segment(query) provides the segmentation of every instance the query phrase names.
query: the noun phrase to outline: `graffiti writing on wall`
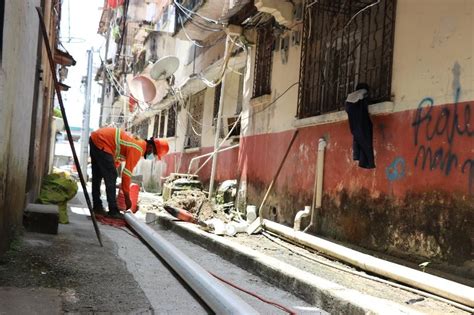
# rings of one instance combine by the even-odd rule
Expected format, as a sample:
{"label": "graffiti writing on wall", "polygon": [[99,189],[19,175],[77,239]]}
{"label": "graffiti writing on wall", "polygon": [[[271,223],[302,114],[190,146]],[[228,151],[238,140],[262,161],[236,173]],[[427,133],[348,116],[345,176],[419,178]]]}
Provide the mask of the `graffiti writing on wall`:
{"label": "graffiti writing on wall", "polygon": [[[414,160],[414,166],[426,170],[432,171],[439,170],[449,177],[453,171],[460,172],[468,176],[469,192],[474,194],[474,159],[464,159],[460,160],[459,153],[454,151],[453,146],[456,140],[463,138],[470,138],[474,137],[474,128],[471,127],[471,104],[467,104],[460,106],[458,103],[460,92],[460,87],[455,90],[455,101],[453,105],[448,105],[444,106],[438,111],[434,111],[434,100],[429,97],[425,98],[420,102],[412,125],[414,132],[414,145],[418,148]],[[434,142],[434,140],[442,140],[440,145],[440,141]],[[465,151],[471,148],[464,148]]]}
{"label": "graffiti writing on wall", "polygon": [[394,181],[399,180],[405,177],[406,164],[405,160],[401,157],[398,157],[385,169],[386,175],[389,181]]}

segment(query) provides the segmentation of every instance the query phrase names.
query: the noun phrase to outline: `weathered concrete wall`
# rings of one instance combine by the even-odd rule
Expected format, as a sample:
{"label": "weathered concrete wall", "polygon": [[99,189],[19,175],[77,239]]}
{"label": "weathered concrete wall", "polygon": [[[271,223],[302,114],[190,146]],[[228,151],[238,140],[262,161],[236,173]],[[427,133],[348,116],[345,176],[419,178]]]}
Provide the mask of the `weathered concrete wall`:
{"label": "weathered concrete wall", "polygon": [[40,0],[30,0],[28,1],[9,1],[5,3],[5,17],[3,33],[3,53],[0,74],[1,97],[0,116],[0,177],[2,181],[0,185],[0,253],[5,249],[10,239],[21,226],[23,210],[26,197],[26,184],[30,143],[30,131],[32,119],[33,98],[35,82],[38,30],[38,18],[34,7],[40,5]]}
{"label": "weathered concrete wall", "polygon": [[[374,105],[372,109],[380,114],[373,117],[374,127],[374,144],[377,168],[373,170],[360,169],[352,160],[351,137],[344,112],[299,121],[291,117],[296,113],[296,95],[283,97],[284,101],[249,122],[250,134],[243,139],[240,155],[248,186],[248,202],[258,205],[275,172],[292,134],[292,126],[300,128],[300,132],[267,205],[264,215],[281,223],[292,225],[296,211],[311,203],[318,138],[323,137],[328,141],[324,179],[324,195],[323,208],[318,215],[317,233],[350,243],[403,256],[442,261],[468,266],[472,260],[474,248],[473,166],[474,153],[472,142],[474,135],[471,112],[474,98],[473,81],[474,62],[472,57],[474,50],[473,3],[469,1],[435,2],[399,0],[397,8],[393,78],[393,103]],[[289,68],[286,77],[293,72]],[[275,75],[279,68],[274,66]]]}
{"label": "weathered concrete wall", "polygon": [[[238,166],[237,175],[247,186],[247,203],[259,204],[277,169],[295,128],[300,128],[300,132],[286,161],[265,209],[265,217],[292,226],[296,212],[305,206],[311,204],[318,138],[323,137],[328,141],[325,166],[323,208],[318,214],[316,233],[349,243],[416,259],[426,259],[468,266],[473,257],[474,245],[474,151],[472,143],[474,132],[471,113],[474,100],[474,42],[473,1],[457,0],[452,2],[399,0],[397,6],[392,86],[393,102],[373,105],[374,141],[377,168],[373,170],[360,169],[352,159],[351,137],[345,113],[329,114],[303,120],[296,119],[297,97],[296,85],[274,105],[263,111],[265,104],[253,106],[244,100],[243,133],[240,150],[235,150],[219,158],[218,179],[234,178],[226,166],[233,170]],[[288,63],[282,65],[279,53],[273,54],[272,101],[299,79],[300,46],[290,47]],[[246,96],[253,81],[252,70],[245,82]],[[183,161],[187,161],[196,154],[183,156]],[[204,180],[210,170],[203,169]],[[208,152],[211,148],[205,148],[198,153]],[[254,61],[252,52],[252,69]]]}
{"label": "weathered concrete wall", "polygon": [[[218,161],[217,181],[239,177],[241,188],[240,196],[249,204],[259,204],[278,167],[295,129],[299,127],[299,133],[264,210],[265,217],[292,227],[296,212],[312,202],[318,139],[324,137],[328,143],[326,154],[323,194],[323,206],[317,215],[317,225],[314,233],[355,245],[419,261],[424,260],[453,264],[474,271],[472,260],[474,255],[474,132],[472,113],[474,102],[474,3],[468,0],[442,1],[423,1],[397,0],[392,85],[393,101],[370,106],[374,127],[374,145],[377,169],[371,170],[360,169],[352,159],[352,140],[345,112],[339,112],[299,120],[295,118],[298,99],[298,85],[293,87],[273,105],[267,106],[299,79],[301,46],[290,46],[287,63],[283,64],[280,51],[273,54],[272,93],[270,101],[250,102],[255,62],[254,49],[250,50],[249,70],[244,81],[244,97],[240,148],[221,154]],[[212,151],[211,131],[203,134],[203,147],[196,152],[181,154],[179,147],[165,159],[167,174],[179,164],[178,171],[185,172],[191,158]],[[209,164],[199,174],[204,182],[208,182],[210,170]],[[208,100],[213,94],[206,95],[205,121],[209,121],[210,105]]]}
{"label": "weathered concrete wall", "polygon": [[[367,248],[461,264],[472,259],[474,221],[473,174],[472,128],[462,123],[456,127],[453,123],[457,119],[464,123],[472,103],[462,103],[436,107],[430,110],[412,110],[390,115],[374,117],[375,130],[374,135],[377,166],[375,170],[360,169],[352,159],[349,128],[347,122],[305,128],[301,129],[265,208],[265,216],[282,223],[292,225],[296,212],[311,203],[314,179],[318,138],[323,137],[328,140],[325,162],[323,208],[318,214],[318,233]],[[244,159],[248,186],[248,202],[258,204],[277,169],[291,137],[293,130],[276,134],[270,134],[247,137],[243,140],[241,155],[249,157]],[[447,125],[441,134],[436,134],[436,126]],[[447,121],[441,113],[450,113]],[[448,137],[452,131],[453,136],[450,144]],[[420,125],[420,117],[425,119]],[[430,116],[432,123],[427,124]]]}

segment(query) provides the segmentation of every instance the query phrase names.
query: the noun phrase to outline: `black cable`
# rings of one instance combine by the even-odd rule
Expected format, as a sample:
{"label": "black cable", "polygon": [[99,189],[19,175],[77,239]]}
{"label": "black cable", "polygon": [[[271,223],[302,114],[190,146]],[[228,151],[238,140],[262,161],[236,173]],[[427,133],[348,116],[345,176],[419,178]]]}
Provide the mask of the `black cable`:
{"label": "black cable", "polygon": [[253,115],[264,111],[273,105],[282,97],[294,86],[299,84],[299,82],[300,81],[296,82],[291,85],[281,94],[274,100],[261,109],[260,109],[257,111],[253,111],[252,114]]}

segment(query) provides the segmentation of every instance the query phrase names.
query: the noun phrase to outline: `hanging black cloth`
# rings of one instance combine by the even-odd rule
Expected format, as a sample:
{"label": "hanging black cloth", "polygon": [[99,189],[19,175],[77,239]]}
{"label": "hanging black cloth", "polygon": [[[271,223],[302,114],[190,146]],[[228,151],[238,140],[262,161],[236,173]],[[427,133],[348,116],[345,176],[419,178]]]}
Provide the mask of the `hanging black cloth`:
{"label": "hanging black cloth", "polygon": [[356,91],[348,95],[346,102],[346,111],[348,115],[350,130],[353,136],[353,159],[359,162],[359,167],[370,169],[375,168],[375,162],[373,148],[373,127],[368,110],[369,101],[368,96],[368,85],[361,83],[357,85]]}

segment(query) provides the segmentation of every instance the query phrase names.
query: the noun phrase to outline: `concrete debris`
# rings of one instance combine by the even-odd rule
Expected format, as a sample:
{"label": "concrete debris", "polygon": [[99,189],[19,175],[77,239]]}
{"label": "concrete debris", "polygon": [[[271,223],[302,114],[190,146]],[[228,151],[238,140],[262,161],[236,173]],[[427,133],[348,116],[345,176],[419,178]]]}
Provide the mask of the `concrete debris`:
{"label": "concrete debris", "polygon": [[236,195],[237,195],[237,180],[227,180],[223,182],[222,183],[217,190],[216,199],[216,203],[221,204],[225,204],[234,203]]}
{"label": "concrete debris", "polygon": [[185,209],[203,221],[208,220],[212,218],[217,218],[227,223],[229,220],[222,209],[218,207],[214,207],[210,201],[208,200],[207,196],[204,192],[197,190],[185,190],[174,193],[173,197],[166,201],[165,204],[173,207]]}
{"label": "concrete debris", "polygon": [[187,174],[171,173],[167,178],[163,185],[163,199],[165,202],[172,198],[177,192],[189,190],[198,191],[202,191],[202,184],[199,180],[198,175]]}

